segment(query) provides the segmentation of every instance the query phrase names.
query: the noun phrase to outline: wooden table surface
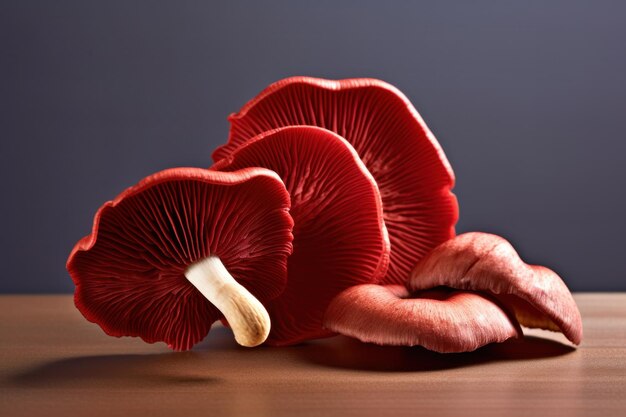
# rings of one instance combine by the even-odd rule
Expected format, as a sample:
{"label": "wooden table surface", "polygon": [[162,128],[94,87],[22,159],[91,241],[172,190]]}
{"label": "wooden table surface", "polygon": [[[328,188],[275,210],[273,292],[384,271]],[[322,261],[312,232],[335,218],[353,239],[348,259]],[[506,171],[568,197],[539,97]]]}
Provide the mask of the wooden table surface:
{"label": "wooden table surface", "polygon": [[531,330],[525,339],[487,347],[471,353],[448,355],[435,354],[420,348],[379,347],[360,343],[343,337],[330,338],[295,347],[246,349],[236,346],[228,329],[218,326],[192,352],[172,353],[162,344],[149,345],[132,338],[117,339],[106,336],[97,326],[84,320],[74,307],[70,296],[0,296],[0,416],[130,416],[139,415],[162,416],[310,416],[453,415],[484,416],[499,415],[548,416],[626,416],[626,294],[576,294],[583,318],[585,335],[582,346],[574,350],[559,334]]}

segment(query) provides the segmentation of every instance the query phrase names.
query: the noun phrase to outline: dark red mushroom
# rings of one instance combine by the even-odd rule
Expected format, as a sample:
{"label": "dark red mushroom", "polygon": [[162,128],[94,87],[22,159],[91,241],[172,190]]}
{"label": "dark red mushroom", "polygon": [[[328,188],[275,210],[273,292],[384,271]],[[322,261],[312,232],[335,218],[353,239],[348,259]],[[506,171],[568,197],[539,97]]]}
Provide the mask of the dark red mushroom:
{"label": "dark red mushroom", "polygon": [[409,279],[408,288],[413,291],[440,286],[491,293],[506,306],[513,310],[520,324],[524,326],[560,331],[573,343],[578,344],[582,341],[582,323],[580,313],[570,292],[560,277],[553,271],[545,267],[525,264],[508,241],[496,235],[475,232],[460,235],[436,248],[416,266]]}
{"label": "dark red mushroom", "polygon": [[100,325],[107,334],[114,336],[138,336],[149,343],[164,341],[174,350],[186,350],[205,337],[213,323],[224,315],[228,320],[239,343],[247,347],[261,344],[267,336],[270,324],[267,312],[258,300],[267,301],[279,295],[285,289],[287,274],[287,259],[292,249],[292,220],[289,214],[290,198],[280,178],[273,172],[260,168],[247,169],[232,173],[218,172],[195,168],[177,168],[163,171],[146,178],[101,207],[95,215],[92,233],[78,242],[69,256],[67,267],[76,286],[75,304],[87,319]]}
{"label": "dark red mushroom", "polygon": [[285,291],[277,298],[265,304],[273,324],[267,342],[272,345],[286,345],[333,334],[322,327],[322,318],[328,304],[335,295],[353,285],[376,282],[384,276],[388,264],[389,244],[382,216],[382,205],[376,184],[352,147],[343,139],[334,133],[321,128],[300,126],[283,128],[261,134],[248,142],[229,156],[214,165],[212,169],[229,171],[251,166],[261,166],[275,171],[283,180],[291,196],[291,214],[294,220],[294,250],[288,261],[288,282]]}
{"label": "dark red mushroom", "polygon": [[228,142],[213,153],[213,159],[217,161],[230,155],[236,148],[262,132],[275,128],[292,125],[308,125],[322,127],[337,133],[351,143],[377,182],[383,202],[384,218],[391,244],[391,260],[385,283],[404,284],[414,264],[433,248],[455,235],[454,226],[458,217],[457,201],[451,190],[454,184],[453,172],[439,144],[411,103],[398,89],[382,81],[373,79],[349,79],[336,81],[305,77],[292,77],[274,83],[249,102],[236,114],[230,115],[231,128]]}
{"label": "dark red mushroom", "polygon": [[491,299],[478,293],[440,289],[426,291],[410,294],[406,287],[398,285],[358,285],[345,290],[331,302],[325,316],[324,323],[326,327],[336,332],[367,342],[382,345],[412,346],[419,345],[431,350],[443,353],[468,352],[490,343],[499,342],[521,336],[521,330],[515,319]]}

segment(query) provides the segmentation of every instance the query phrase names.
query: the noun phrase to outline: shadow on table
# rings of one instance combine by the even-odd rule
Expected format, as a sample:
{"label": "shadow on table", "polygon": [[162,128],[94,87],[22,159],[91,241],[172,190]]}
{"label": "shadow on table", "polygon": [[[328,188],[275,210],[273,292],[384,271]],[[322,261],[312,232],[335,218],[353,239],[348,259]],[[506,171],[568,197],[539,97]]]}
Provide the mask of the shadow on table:
{"label": "shadow on table", "polygon": [[521,339],[510,340],[504,343],[488,345],[472,352],[449,354],[442,354],[430,351],[420,347],[409,347],[379,346],[371,344],[361,343],[353,339],[339,337],[332,343],[319,343],[315,348],[303,349],[299,352],[303,359],[314,364],[329,367],[368,371],[407,372],[433,371],[465,367],[494,362],[541,359],[559,356],[575,351],[574,347],[552,340],[531,336],[527,336]]}
{"label": "shadow on table", "polygon": [[78,388],[111,383],[117,388],[138,386],[142,387],[177,384],[202,385],[220,383],[220,378],[198,374],[192,374],[172,371],[180,364],[189,369],[190,362],[203,361],[198,354],[191,352],[181,353],[104,355],[100,356],[87,356],[57,360],[49,362],[10,376],[5,382],[14,387],[47,388],[61,387],[66,388]]}
{"label": "shadow on table", "polygon": [[49,361],[10,376],[1,382],[13,387],[50,388],[58,387],[73,388],[104,386],[109,382],[116,387],[139,387],[189,384],[187,385],[204,385],[221,383],[222,379],[212,375],[206,352],[235,352],[239,349],[233,340],[230,330],[223,328],[217,328],[210,331],[211,337],[199,344],[194,351],[182,352],[170,352],[147,354],[116,354],[73,357]]}
{"label": "shadow on table", "polygon": [[264,347],[250,350],[236,345],[229,330],[222,328],[211,330],[210,336],[189,352],[172,352],[149,354],[131,354],[84,356],[53,360],[10,376],[1,382],[13,387],[42,388],[80,388],[113,385],[117,388],[156,387],[170,385],[213,385],[225,382],[224,378],[216,375],[215,363],[223,360],[249,368],[252,374],[257,366],[262,371],[268,363],[286,367],[327,367],[366,371],[389,372],[412,372],[446,370],[495,362],[539,359],[564,355],[575,350],[573,347],[548,339],[530,336],[484,347],[473,352],[457,354],[440,354],[418,347],[385,347],[364,343],[342,336],[319,340],[296,346],[281,348]]}

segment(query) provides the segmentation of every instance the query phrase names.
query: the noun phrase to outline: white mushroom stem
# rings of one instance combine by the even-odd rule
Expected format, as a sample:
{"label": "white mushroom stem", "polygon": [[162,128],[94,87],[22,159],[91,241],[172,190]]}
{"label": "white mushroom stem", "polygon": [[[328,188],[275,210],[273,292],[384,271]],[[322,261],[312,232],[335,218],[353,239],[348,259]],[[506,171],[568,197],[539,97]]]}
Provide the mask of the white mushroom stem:
{"label": "white mushroom stem", "polygon": [[270,318],[264,306],[244,287],[237,282],[226,269],[219,257],[211,256],[192,264],[186,271],[185,275],[189,282],[195,286],[208,300],[220,310],[228,321],[237,342],[242,346],[251,347],[259,345],[265,341],[270,331]]}

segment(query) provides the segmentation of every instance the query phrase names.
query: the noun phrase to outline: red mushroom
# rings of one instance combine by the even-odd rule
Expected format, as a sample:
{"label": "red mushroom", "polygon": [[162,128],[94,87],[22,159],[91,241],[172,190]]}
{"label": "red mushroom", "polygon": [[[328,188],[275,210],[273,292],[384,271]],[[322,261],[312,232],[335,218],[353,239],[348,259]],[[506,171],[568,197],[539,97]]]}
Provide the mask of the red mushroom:
{"label": "red mushroom", "polygon": [[274,83],[249,102],[236,114],[230,115],[231,128],[228,142],[213,153],[214,161],[227,157],[239,146],[258,134],[271,129],[291,125],[307,125],[323,127],[337,133],[351,143],[377,182],[382,197],[385,221],[391,244],[391,260],[385,283],[404,284],[412,268],[430,250],[455,235],[454,226],[458,217],[457,201],[451,190],[454,184],[454,174],[439,144],[411,103],[398,89],[382,81],[373,79],[351,79],[336,81],[304,77],[292,77]]}
{"label": "red mushroom", "polygon": [[270,345],[286,345],[333,334],[322,328],[322,318],[327,305],[336,294],[353,285],[376,282],[384,276],[388,264],[389,244],[382,216],[382,205],[376,184],[352,147],[338,135],[321,128],[301,126],[283,128],[263,133],[250,141],[226,158],[214,165],[212,169],[229,171],[251,166],[261,166],[275,171],[283,180],[291,196],[291,214],[294,220],[294,250],[288,261],[288,283],[284,292],[266,305],[272,321],[272,329],[267,341]]}
{"label": "red mushroom", "polygon": [[513,310],[517,319],[523,326],[540,328],[562,332],[572,343],[579,344],[582,338],[582,324],[581,317],[573,297],[562,280],[554,271],[542,266],[528,265],[524,263],[509,242],[496,235],[475,232],[460,235],[436,248],[416,266],[409,279],[408,288],[413,291],[441,286],[466,290],[485,291],[493,294],[505,305]]}
{"label": "red mushroom", "polygon": [[285,287],[287,259],[292,249],[292,220],[289,214],[290,199],[282,181],[275,173],[259,167],[231,173],[217,172],[195,168],[178,168],[162,171],[146,178],[101,207],[95,215],[92,233],[78,242],[69,256],[67,267],[76,286],[75,304],[87,319],[100,325],[107,334],[114,336],[138,336],[149,343],[164,341],[174,350],[186,350],[205,337],[213,322],[224,316],[228,319],[237,341],[244,346],[254,346],[263,342],[267,336],[270,324],[268,314],[256,297],[264,302],[279,295]]}
{"label": "red mushroom", "polygon": [[345,290],[332,301],[325,315],[324,323],[326,327],[336,332],[367,342],[382,345],[412,346],[419,345],[431,350],[443,353],[468,352],[490,343],[501,342],[521,335],[521,330],[515,319],[497,304],[486,296],[476,293],[439,289],[410,294],[406,287],[398,285],[358,285]]}

